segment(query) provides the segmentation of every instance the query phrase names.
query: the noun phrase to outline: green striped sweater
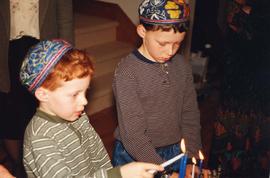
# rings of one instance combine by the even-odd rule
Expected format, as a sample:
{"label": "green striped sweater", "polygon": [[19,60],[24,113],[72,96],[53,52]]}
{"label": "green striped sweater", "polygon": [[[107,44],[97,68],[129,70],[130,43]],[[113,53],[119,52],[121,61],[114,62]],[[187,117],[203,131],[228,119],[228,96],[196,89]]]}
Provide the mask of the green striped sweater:
{"label": "green striped sweater", "polygon": [[35,177],[46,178],[86,177],[101,178],[117,178],[121,177],[119,168],[112,168],[108,154],[100,138],[91,125],[90,125],[88,117],[84,113],[78,120],[71,122],[66,121],[58,117],[49,115],[39,110],[37,112],[28,125],[24,137],[24,158],[23,160],[26,171],[29,178]]}

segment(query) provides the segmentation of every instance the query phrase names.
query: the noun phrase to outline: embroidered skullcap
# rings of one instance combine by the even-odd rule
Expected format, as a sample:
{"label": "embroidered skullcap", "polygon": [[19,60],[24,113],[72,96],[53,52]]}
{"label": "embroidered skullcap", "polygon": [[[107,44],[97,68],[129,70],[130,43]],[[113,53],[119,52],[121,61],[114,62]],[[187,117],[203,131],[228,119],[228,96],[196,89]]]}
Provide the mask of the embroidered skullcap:
{"label": "embroidered skullcap", "polygon": [[177,24],[184,23],[189,21],[190,10],[188,4],[184,1],[186,0],[144,0],[139,6],[139,17],[141,22],[148,24],[154,24],[152,25],[161,24]]}
{"label": "embroidered skullcap", "polygon": [[57,39],[53,39],[55,40],[48,40],[42,41],[32,47],[28,52],[25,58],[21,67],[20,74],[20,79],[22,84],[27,87],[27,88],[30,92],[34,93],[37,88],[42,84],[50,72],[58,62],[65,53],[71,49],[72,49],[72,45],[67,42],[63,40]]}

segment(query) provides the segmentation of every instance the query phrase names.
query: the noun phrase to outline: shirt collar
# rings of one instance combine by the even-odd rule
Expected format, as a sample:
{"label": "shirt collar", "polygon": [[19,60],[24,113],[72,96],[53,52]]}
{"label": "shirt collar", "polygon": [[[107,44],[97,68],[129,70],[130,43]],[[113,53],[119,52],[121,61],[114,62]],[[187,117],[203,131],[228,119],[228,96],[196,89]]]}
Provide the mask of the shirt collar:
{"label": "shirt collar", "polygon": [[[137,58],[138,59],[146,63],[153,64],[160,64],[160,63],[152,61],[147,58],[140,53],[138,49],[136,49],[132,52]],[[168,61],[165,63],[170,63],[173,57]]]}
{"label": "shirt collar", "polygon": [[36,115],[45,119],[46,120],[51,121],[49,122],[60,123],[66,123],[70,122],[58,116],[55,116],[47,113],[39,109],[37,109],[36,114]]}
{"label": "shirt collar", "polygon": [[138,50],[139,49],[135,49],[132,53],[140,60],[147,63],[152,64],[154,64],[157,63],[150,60],[141,54]]}

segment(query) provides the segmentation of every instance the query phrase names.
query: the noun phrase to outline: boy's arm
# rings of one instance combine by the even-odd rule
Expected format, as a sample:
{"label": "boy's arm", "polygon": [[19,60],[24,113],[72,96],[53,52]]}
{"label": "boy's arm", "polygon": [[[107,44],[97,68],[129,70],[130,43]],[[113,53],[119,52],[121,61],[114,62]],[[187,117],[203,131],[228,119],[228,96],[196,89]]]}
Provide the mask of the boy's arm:
{"label": "boy's arm", "polygon": [[194,86],[192,72],[191,66],[189,64],[185,64],[186,66],[186,70],[184,74],[186,79],[185,86],[184,94],[183,109],[181,114],[182,116],[181,126],[182,130],[183,138],[185,139],[186,147],[190,158],[191,157],[193,156],[198,157],[198,150],[201,149],[201,141],[200,128],[201,130],[200,121],[200,113],[198,107],[196,92]]}
{"label": "boy's arm", "polygon": [[136,81],[132,76],[132,74],[127,74],[127,70],[123,72],[117,71],[115,75],[114,92],[115,98],[117,101],[117,107],[118,115],[120,119],[118,119],[118,123],[121,136],[121,140],[125,148],[132,157],[136,160],[144,162],[149,162],[159,164],[165,161],[156,153],[155,148],[151,143],[151,139],[144,134],[147,128],[147,123],[144,117],[145,113],[143,111],[143,107],[136,92],[137,88]]}

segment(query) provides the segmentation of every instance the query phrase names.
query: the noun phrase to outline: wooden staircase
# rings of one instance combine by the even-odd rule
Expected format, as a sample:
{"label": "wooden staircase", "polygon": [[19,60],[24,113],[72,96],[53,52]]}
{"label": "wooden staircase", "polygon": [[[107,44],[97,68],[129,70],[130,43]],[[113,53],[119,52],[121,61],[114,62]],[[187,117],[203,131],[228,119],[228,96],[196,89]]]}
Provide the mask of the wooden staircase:
{"label": "wooden staircase", "polygon": [[75,13],[75,45],[77,48],[86,50],[90,56],[93,56],[94,61],[95,73],[90,85],[90,89],[87,94],[88,100],[88,104],[86,108],[87,114],[91,115],[112,106],[114,102],[112,90],[112,80],[115,68],[118,62],[125,56],[134,48],[131,44],[124,42],[117,41],[116,37],[117,29],[119,23],[116,21],[87,14],[88,15],[77,13]]}

